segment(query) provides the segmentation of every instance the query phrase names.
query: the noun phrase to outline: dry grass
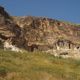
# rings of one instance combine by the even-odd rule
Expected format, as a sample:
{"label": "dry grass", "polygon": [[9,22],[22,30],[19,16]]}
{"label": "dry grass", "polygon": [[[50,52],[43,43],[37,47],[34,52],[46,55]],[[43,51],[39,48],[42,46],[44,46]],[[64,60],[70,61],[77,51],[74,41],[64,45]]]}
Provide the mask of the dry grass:
{"label": "dry grass", "polygon": [[31,52],[17,53],[9,51],[6,51],[0,50],[0,80],[80,80],[80,60],[66,59],[58,58],[46,53],[39,52],[29,53]]}

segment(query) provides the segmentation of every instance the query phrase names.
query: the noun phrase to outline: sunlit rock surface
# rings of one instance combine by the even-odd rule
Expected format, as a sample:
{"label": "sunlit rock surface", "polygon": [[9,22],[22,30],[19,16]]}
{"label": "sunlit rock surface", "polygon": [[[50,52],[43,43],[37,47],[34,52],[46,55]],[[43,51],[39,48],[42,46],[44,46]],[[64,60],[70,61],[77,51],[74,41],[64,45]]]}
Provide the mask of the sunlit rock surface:
{"label": "sunlit rock surface", "polygon": [[19,17],[15,16],[11,16],[5,11],[3,7],[0,7],[0,39],[1,47],[3,47],[4,49],[3,43],[8,41],[10,44],[14,45],[18,48],[24,49],[30,51],[45,51],[52,54],[56,56],[57,56],[69,57],[74,56],[75,58],[76,54],[78,58],[80,55],[80,25],[68,23],[52,19],[44,17],[40,17],[26,16],[21,17],[21,16]]}

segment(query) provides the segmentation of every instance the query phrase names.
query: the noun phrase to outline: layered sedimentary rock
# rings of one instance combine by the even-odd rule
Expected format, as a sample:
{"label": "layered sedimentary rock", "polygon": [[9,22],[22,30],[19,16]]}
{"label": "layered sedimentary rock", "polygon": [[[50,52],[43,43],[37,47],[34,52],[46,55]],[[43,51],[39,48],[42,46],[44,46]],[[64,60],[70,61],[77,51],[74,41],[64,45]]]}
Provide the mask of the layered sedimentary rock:
{"label": "layered sedimentary rock", "polygon": [[0,41],[3,42],[7,40],[9,41],[10,40],[10,42],[13,42],[11,39],[15,38],[19,38],[20,34],[21,34],[21,30],[19,26],[13,22],[13,21],[10,15],[5,11],[3,7],[0,7]]}
{"label": "layered sedimentary rock", "polygon": [[19,17],[15,16],[11,16],[5,11],[3,7],[0,7],[0,40],[4,42],[7,41],[9,42],[10,41],[12,45],[16,45],[17,47],[22,48],[29,51],[34,51],[36,50],[50,52],[52,54],[58,53],[56,54],[62,55],[63,53],[67,55],[68,52],[70,55],[70,50],[71,52],[71,56],[73,52],[74,53],[80,53],[80,25],[72,24],[71,24],[64,22],[48,18],[42,17],[37,17],[27,16]]}
{"label": "layered sedimentary rock", "polygon": [[14,17],[14,21],[20,26],[23,31],[23,34],[25,34],[24,36],[26,40],[28,45],[35,45],[33,44],[40,45],[46,45],[50,46],[48,45],[54,46],[56,43],[57,45],[61,44],[60,46],[62,45],[70,48],[71,47],[72,49],[71,45],[74,46],[72,45],[78,46],[76,45],[80,44],[80,26],[71,24],[69,24],[55,20],[47,18],[44,18],[40,17],[40,18],[28,16],[26,17]]}

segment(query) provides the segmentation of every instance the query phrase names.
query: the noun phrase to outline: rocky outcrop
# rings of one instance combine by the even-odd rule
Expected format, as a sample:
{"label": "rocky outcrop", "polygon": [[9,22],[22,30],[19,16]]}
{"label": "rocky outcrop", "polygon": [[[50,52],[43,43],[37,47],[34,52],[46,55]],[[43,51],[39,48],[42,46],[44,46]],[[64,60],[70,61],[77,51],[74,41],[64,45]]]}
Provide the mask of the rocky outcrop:
{"label": "rocky outcrop", "polygon": [[11,41],[13,44],[13,40],[14,41],[19,38],[19,37],[21,34],[21,30],[19,26],[13,22],[13,21],[10,15],[5,11],[3,7],[0,7],[0,43],[1,41],[0,47],[2,47],[3,43],[8,40],[11,44]]}
{"label": "rocky outcrop", "polygon": [[35,44],[40,46],[43,45],[41,46],[46,45],[51,45],[51,47],[54,43],[54,45],[57,44],[57,45],[62,44],[59,46],[65,45],[66,48],[68,46],[69,49],[71,47],[72,49],[71,45],[73,46],[79,44],[80,44],[80,34],[79,36],[80,31],[80,27],[78,26],[69,24],[55,20],[46,18],[39,17],[41,18],[34,17],[28,16],[26,17],[14,17],[14,21],[20,26],[23,31],[23,34],[25,34],[24,36],[26,40],[28,45],[33,45]]}
{"label": "rocky outcrop", "polygon": [[0,35],[4,36],[5,37],[18,36],[20,35],[20,29],[17,24],[14,23],[9,15],[4,9],[5,8],[0,7]]}
{"label": "rocky outcrop", "polygon": [[66,55],[70,54],[70,50],[72,54],[73,53],[76,51],[76,53],[80,53],[79,50],[80,52],[80,27],[79,25],[71,24],[48,18],[40,17],[24,16],[23,17],[11,16],[5,11],[3,7],[0,7],[0,41],[10,41],[12,45],[14,45],[20,48],[22,48],[29,51],[34,51],[36,50],[50,52],[52,54],[58,53],[56,54],[58,55],[62,55],[62,54]]}

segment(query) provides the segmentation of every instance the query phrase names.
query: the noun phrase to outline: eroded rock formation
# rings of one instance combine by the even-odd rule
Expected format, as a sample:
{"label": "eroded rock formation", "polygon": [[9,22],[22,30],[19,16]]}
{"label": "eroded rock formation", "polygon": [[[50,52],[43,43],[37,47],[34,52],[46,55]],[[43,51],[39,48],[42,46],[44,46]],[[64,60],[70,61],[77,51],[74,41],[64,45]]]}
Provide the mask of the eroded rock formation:
{"label": "eroded rock formation", "polygon": [[71,52],[71,56],[73,52],[74,53],[79,53],[80,55],[80,27],[79,25],[71,24],[64,22],[52,19],[41,17],[37,17],[27,16],[21,17],[11,16],[5,11],[3,7],[0,7],[0,42],[4,42],[3,43],[8,40],[13,44],[11,45],[14,45],[19,48],[22,48],[29,51],[34,51],[36,50],[50,52],[52,54],[58,53],[56,54],[59,55],[57,54],[62,55],[64,55],[62,54],[66,55],[70,54],[70,50]]}

